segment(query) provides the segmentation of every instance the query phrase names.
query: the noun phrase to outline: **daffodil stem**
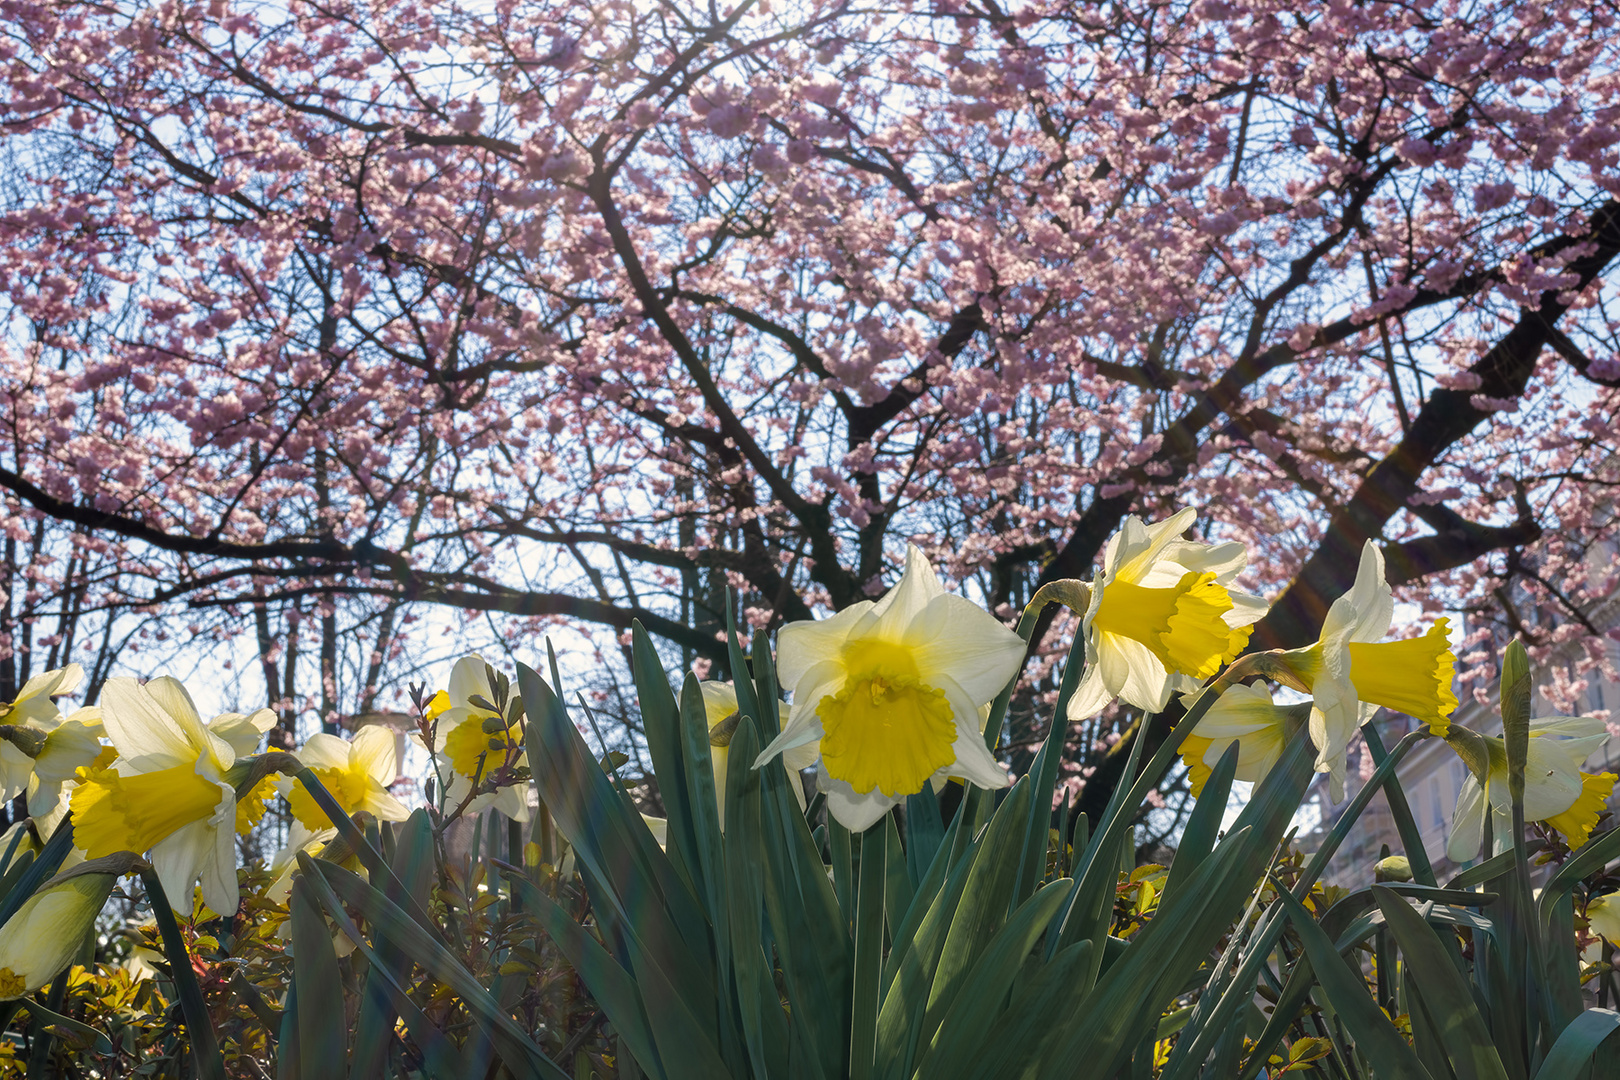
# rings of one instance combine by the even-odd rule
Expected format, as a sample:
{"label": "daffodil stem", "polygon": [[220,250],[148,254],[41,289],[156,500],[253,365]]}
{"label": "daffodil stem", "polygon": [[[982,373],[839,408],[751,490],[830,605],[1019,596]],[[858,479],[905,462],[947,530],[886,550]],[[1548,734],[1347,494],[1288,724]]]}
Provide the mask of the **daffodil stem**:
{"label": "daffodil stem", "polygon": [[185,942],[169,901],[156,871],[148,868],[141,873],[181,1008],[198,1078],[205,1080],[225,1080],[225,1072],[217,1040]]}

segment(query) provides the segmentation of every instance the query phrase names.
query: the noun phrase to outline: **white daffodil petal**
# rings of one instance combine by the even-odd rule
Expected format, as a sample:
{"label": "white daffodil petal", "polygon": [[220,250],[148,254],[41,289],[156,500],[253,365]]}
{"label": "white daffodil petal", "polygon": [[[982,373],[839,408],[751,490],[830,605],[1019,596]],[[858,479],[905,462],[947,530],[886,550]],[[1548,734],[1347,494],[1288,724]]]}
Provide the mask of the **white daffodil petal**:
{"label": "white daffodil petal", "polygon": [[214,828],[212,855],[203,860],[200,870],[202,896],[205,904],[212,910],[228,918],[234,915],[240,900],[236,868],[236,858],[234,830],[230,828]]}
{"label": "white daffodil petal", "polygon": [[935,673],[950,676],[973,700],[993,700],[1017,674],[1023,662],[1027,644],[1016,632],[986,619],[984,609],[961,597],[943,593],[932,600],[918,613],[906,631],[906,643],[910,645],[922,680],[936,686]]}
{"label": "white daffodil petal", "polygon": [[1381,550],[1369,539],[1363,548],[1356,578],[1351,590],[1334,601],[1325,619],[1321,636],[1325,643],[1331,638],[1359,642],[1376,642],[1387,633],[1394,611],[1392,592],[1386,579],[1384,559]]}
{"label": "white daffodil petal", "polygon": [[388,791],[372,792],[367,801],[367,809],[380,820],[395,821],[402,821],[408,818],[412,811]]}
{"label": "white daffodil petal", "polygon": [[193,745],[182,728],[135,679],[124,677],[107,679],[102,692],[103,722],[109,736],[123,758],[139,771],[152,771],[193,761],[202,748]]}
{"label": "white daffodil petal", "polygon": [[502,787],[495,792],[492,802],[493,807],[506,816],[516,822],[527,822],[530,818],[530,810],[527,800],[528,784],[516,784]]}
{"label": "white daffodil petal", "polygon": [[296,754],[304,766],[314,768],[344,769],[349,765],[350,751],[349,743],[337,736],[326,733],[318,733],[311,736]]}
{"label": "white daffodil petal", "polygon": [[900,582],[878,601],[872,612],[878,618],[873,633],[889,640],[898,639],[912,622],[933,599],[944,594],[944,590],[926,556],[914,545],[908,543],[904,570]]}
{"label": "white daffodil petal", "polygon": [[827,809],[839,823],[852,832],[864,831],[881,819],[888,810],[902,800],[901,796],[889,797],[876,789],[866,794],[857,794],[847,782],[830,777],[823,770],[818,770],[818,787],[826,796]]}
{"label": "white daffodil petal", "polygon": [[1119,698],[1129,704],[1149,712],[1162,712],[1168,704],[1177,682],[1153,653],[1144,644],[1120,635],[1110,635],[1111,646],[1105,653],[1111,666],[1105,667],[1105,681],[1112,683],[1116,666],[1124,671],[1124,676],[1117,692]]}
{"label": "white daffodil petal", "polygon": [[196,821],[180,828],[150,848],[149,859],[171,905],[178,913],[189,915],[192,905],[192,892],[203,863],[212,856],[217,832],[207,821]]}
{"label": "white daffodil petal", "polygon": [[792,688],[801,684],[811,670],[821,665],[841,663],[844,644],[855,629],[876,605],[870,601],[862,601],[823,620],[788,623],[777,632],[777,673],[781,687]]}
{"label": "white daffodil petal", "polygon": [[486,662],[477,654],[471,654],[458,660],[453,666],[448,685],[449,697],[457,704],[467,703],[472,696],[477,695],[493,702],[493,691],[489,684]]}
{"label": "white daffodil petal", "polygon": [[360,765],[370,777],[385,787],[391,784],[398,778],[396,744],[393,732],[375,725],[369,725],[360,729],[354,736],[350,752],[352,761]]}
{"label": "white daffodil petal", "polygon": [[1093,664],[1087,667],[1080,682],[1068,703],[1066,716],[1070,722],[1080,722],[1094,717],[1114,699],[1114,695],[1105,684],[1100,666]]}
{"label": "white daffodil petal", "polygon": [[208,725],[209,731],[229,744],[238,757],[250,755],[256,750],[265,732],[276,724],[275,712],[268,709],[262,709],[250,714],[226,713],[214,718]]}
{"label": "white daffodil petal", "polygon": [[1234,629],[1252,625],[1262,619],[1269,610],[1269,603],[1262,597],[1235,591],[1228,589],[1228,595],[1234,607],[1224,615],[1226,624]]}

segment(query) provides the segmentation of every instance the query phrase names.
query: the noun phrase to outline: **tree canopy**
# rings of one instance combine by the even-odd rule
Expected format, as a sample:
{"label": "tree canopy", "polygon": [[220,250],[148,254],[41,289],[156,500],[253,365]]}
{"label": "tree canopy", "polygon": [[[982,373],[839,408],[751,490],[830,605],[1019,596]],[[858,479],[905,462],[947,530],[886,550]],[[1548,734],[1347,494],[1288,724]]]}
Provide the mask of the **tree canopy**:
{"label": "tree canopy", "polygon": [[1469,612],[1473,644],[1504,625],[1542,648],[1583,636],[1595,662],[1601,637],[1587,617],[1616,570],[1592,545],[1612,526],[1620,406],[1614,262],[1620,251],[1620,102],[1614,11],[1604,3],[1337,3],[1002,0],[376,4],[14,3],[0,13],[0,108],[7,152],[0,190],[0,294],[5,305],[0,460],[10,581],[4,627],[14,657],[42,646],[33,627],[72,609],[256,634],[265,682],[286,709],[370,709],[426,605],[503,615],[494,632],[519,643],[556,621],[622,635],[636,618],[689,659],[719,660],[728,592],[745,623],[767,629],[876,595],[910,539],[1009,620],[1043,581],[1084,576],[1122,519],[1198,504],[1207,538],[1244,540],[1256,554],[1248,588],[1274,599],[1255,645],[1308,641],[1369,537],[1384,543],[1394,583],[1425,582],[1423,602]]}

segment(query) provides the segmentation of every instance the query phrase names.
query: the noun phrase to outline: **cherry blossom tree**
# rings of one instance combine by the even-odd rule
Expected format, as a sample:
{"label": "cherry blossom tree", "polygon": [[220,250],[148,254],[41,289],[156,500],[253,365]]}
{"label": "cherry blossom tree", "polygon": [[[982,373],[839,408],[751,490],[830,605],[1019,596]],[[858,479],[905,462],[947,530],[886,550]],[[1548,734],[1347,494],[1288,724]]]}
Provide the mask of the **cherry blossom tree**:
{"label": "cherry blossom tree", "polygon": [[[40,597],[70,589],[64,553],[85,543],[117,570],[92,581],[95,605],[256,634],[273,699],[318,673],[323,716],[344,709],[375,708],[386,668],[430,606],[480,615],[510,644],[564,621],[612,652],[637,618],[686,660],[718,663],[728,595],[746,624],[765,629],[871,597],[891,578],[907,539],[1008,619],[1045,580],[1084,576],[1123,517],[1199,504],[1207,537],[1242,539],[1253,553],[1246,586],[1275,600],[1255,644],[1308,641],[1369,537],[1384,543],[1393,582],[1422,605],[1470,613],[1462,668],[1485,663],[1487,637],[1506,626],[1544,650],[1577,637],[1603,662],[1591,605],[1613,588],[1615,562],[1593,545],[1612,524],[1620,407],[1613,262],[1620,251],[1620,106],[1614,13],[1602,3],[1336,3],[989,0],[558,4],[12,3],[0,14],[5,170],[0,206],[0,292],[6,304],[0,467],[9,536],[59,536],[23,573]],[[1115,722],[1078,733],[1082,759]],[[1041,626],[1047,665],[1066,634]],[[294,674],[288,644],[320,653]]]}

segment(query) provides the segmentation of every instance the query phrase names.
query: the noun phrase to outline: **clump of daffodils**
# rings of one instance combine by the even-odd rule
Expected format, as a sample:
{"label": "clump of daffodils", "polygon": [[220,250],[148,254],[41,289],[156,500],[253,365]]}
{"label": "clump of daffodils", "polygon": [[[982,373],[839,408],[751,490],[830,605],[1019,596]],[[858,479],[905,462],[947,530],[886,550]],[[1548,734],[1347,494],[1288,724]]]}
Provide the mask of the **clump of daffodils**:
{"label": "clump of daffodils", "polygon": [[858,603],[825,620],[788,624],[778,634],[778,673],[794,696],[787,724],[754,763],[757,768],[778,755],[819,742],[818,783],[835,818],[850,830],[861,831],[879,820],[888,809],[932,780],[955,776],[989,789],[1008,785],[1008,775],[987,748],[981,733],[981,712],[1014,677],[1022,663],[1026,643],[977,604],[945,592],[926,556],[910,545],[901,581],[879,600]]}

